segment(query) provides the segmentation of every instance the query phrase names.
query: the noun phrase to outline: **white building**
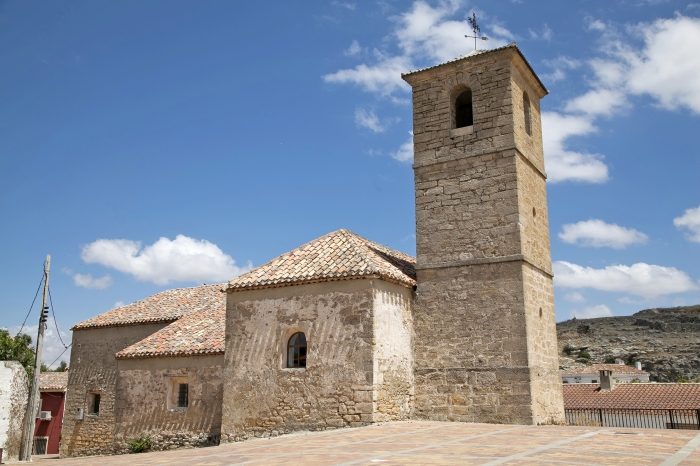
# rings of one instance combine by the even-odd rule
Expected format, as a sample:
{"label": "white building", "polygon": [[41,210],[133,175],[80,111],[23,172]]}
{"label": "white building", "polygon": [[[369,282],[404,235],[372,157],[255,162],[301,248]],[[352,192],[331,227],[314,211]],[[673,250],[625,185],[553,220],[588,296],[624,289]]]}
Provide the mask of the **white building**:
{"label": "white building", "polygon": [[649,373],[641,369],[641,363],[637,362],[637,366],[633,367],[622,364],[599,364],[563,371],[561,371],[562,381],[565,384],[590,383],[600,383],[600,370],[612,371],[612,375],[616,382],[627,383],[635,381],[640,382],[649,382]]}

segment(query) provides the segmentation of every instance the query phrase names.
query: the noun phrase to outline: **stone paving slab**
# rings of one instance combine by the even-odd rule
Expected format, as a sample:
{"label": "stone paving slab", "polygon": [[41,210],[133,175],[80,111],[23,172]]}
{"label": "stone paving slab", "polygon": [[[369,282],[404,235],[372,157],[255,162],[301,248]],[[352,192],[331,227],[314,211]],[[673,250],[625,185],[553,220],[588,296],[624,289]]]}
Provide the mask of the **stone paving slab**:
{"label": "stone paving slab", "polygon": [[239,464],[262,465],[432,465],[565,465],[700,465],[700,432],[687,430],[665,430],[554,426],[523,426],[409,421],[375,425],[362,428],[300,433],[268,439],[258,439],[215,447],[117,456],[62,459],[44,459],[36,457],[35,462],[48,466],[84,466],[169,465],[206,466]]}

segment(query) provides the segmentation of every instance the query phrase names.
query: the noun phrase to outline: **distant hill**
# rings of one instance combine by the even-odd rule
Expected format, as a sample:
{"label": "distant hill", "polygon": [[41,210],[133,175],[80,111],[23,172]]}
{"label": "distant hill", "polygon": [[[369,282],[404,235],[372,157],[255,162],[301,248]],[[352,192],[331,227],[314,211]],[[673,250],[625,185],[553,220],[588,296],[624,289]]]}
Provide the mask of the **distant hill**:
{"label": "distant hill", "polygon": [[633,366],[636,361],[641,361],[644,369],[651,373],[651,381],[666,382],[700,379],[700,305],[679,307],[647,309],[630,316],[587,319],[571,319],[557,324],[557,330],[561,368],[571,368],[594,363],[611,363],[618,357]]}

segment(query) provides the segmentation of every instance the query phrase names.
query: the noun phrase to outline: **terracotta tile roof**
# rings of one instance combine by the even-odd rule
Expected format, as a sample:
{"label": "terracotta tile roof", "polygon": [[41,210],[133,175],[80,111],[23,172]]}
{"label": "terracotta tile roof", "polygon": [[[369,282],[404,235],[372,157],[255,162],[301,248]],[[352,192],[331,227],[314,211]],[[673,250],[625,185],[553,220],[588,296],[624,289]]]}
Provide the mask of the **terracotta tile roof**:
{"label": "terracotta tile roof", "polygon": [[233,279],[228,282],[227,291],[233,291],[277,287],[328,281],[363,278],[375,276],[387,281],[410,287],[415,286],[415,258],[363,238],[348,230],[341,229],[314,240],[263,265]]}
{"label": "terracotta tile roof", "polygon": [[215,285],[208,285],[191,288],[182,288],[165,291],[128,305],[104,313],[79,323],[72,327],[72,330],[79,329],[122,326],[138,324],[174,321],[192,312],[215,309],[225,305],[225,294],[221,292],[224,285],[219,284]]}
{"label": "terracotta tile roof", "polygon": [[55,390],[60,391],[65,390],[67,386],[68,376],[68,372],[41,372],[39,375],[39,389],[44,391]]}
{"label": "terracotta tile roof", "polygon": [[116,353],[116,359],[186,356],[224,354],[225,342],[225,305],[220,307],[191,313],[144,339]]}
{"label": "terracotta tile roof", "polygon": [[650,375],[647,371],[637,369],[634,367],[618,364],[594,364],[594,365],[577,368],[569,370],[562,371],[562,375],[585,374],[598,374],[602,370],[608,370],[613,372],[613,374],[629,374]]}
{"label": "terracotta tile roof", "polygon": [[620,408],[643,409],[700,409],[700,384],[692,383],[625,383],[616,385],[612,391],[600,391],[598,384],[563,384],[563,393],[565,409],[582,408]]}

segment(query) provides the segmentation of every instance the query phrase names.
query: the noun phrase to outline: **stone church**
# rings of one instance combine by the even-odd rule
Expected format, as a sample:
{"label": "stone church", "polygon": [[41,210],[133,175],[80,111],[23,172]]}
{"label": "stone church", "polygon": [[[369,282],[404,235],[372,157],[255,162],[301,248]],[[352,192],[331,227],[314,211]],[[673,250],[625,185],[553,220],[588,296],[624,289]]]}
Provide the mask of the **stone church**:
{"label": "stone church", "polygon": [[170,290],[81,322],[74,327],[62,450],[62,456],[127,453],[127,441],[149,435],[155,449],[201,446],[283,434],[300,430],[321,430],[408,419],[517,424],[563,423],[563,399],[558,367],[543,148],[539,102],[548,92],[515,44],[493,50],[473,52],[452,61],[402,75],[413,88],[414,160],[417,257],[406,255],[341,229],[312,241],[222,285]]}

